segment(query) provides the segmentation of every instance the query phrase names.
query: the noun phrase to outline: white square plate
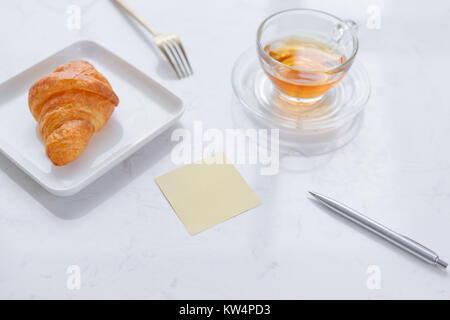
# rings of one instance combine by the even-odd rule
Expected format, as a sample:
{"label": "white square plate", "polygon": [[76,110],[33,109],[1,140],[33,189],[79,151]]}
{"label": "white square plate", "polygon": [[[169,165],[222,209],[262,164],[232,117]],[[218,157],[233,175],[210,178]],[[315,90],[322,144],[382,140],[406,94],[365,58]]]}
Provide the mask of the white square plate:
{"label": "white square plate", "polygon": [[[0,85],[0,151],[48,191],[59,196],[68,196],[77,192],[136,151],[170,126],[181,116],[184,110],[182,101],[176,96],[140,71],[106,49],[91,41],[82,41],[73,44]],[[46,156],[45,147],[37,131],[37,125],[28,108],[28,89],[35,81],[48,74],[58,66],[77,59],[89,61],[107,78],[120,100],[111,118],[103,128],[93,136],[83,154],[73,162],[63,167],[55,167]]]}

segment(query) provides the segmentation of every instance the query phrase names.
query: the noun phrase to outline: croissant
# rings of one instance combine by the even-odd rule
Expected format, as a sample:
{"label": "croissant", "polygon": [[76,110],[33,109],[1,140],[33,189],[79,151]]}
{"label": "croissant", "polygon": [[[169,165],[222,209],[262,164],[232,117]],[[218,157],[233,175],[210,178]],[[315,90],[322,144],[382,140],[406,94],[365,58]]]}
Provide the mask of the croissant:
{"label": "croissant", "polygon": [[55,69],[53,72],[34,83],[29,90],[28,102],[31,113],[38,123],[40,135],[46,146],[46,153],[50,160],[57,166],[63,166],[74,160],[82,154],[93,134],[101,129],[109,119],[119,101],[107,79],[101,74],[89,63],[85,61],[73,61]]}

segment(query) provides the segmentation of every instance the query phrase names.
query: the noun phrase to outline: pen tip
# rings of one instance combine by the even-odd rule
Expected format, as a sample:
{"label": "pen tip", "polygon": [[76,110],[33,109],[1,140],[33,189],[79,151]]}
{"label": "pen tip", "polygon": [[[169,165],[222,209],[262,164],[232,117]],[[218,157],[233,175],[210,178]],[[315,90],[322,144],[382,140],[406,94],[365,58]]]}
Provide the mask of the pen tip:
{"label": "pen tip", "polygon": [[312,192],[313,191],[308,191],[308,193],[314,197],[316,197],[316,193]]}
{"label": "pen tip", "polygon": [[444,268],[447,268],[448,265],[447,262],[443,261],[443,260],[438,258],[437,262],[435,262]]}

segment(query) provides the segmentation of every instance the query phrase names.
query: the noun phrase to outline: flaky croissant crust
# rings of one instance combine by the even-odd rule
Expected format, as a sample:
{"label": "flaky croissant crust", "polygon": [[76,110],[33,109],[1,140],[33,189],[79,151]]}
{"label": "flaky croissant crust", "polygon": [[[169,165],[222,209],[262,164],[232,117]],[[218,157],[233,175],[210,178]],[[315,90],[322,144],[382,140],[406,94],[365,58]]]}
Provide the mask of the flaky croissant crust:
{"label": "flaky croissant crust", "polygon": [[40,135],[46,146],[47,155],[55,165],[64,165],[74,160],[83,152],[93,133],[97,132],[106,124],[119,100],[106,78],[97,71],[92,65],[85,61],[73,61],[55,69],[52,73],[33,84],[29,91],[28,103],[31,113],[38,123]]}

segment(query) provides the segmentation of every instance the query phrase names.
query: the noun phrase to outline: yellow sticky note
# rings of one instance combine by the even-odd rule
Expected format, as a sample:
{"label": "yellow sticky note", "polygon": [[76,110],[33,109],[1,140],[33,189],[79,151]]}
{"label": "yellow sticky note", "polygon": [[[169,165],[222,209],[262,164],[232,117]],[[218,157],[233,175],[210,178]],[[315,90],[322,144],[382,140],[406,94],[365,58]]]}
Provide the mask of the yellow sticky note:
{"label": "yellow sticky note", "polygon": [[[232,164],[228,164],[223,154],[220,154],[203,160],[202,162],[190,164],[174,170],[155,179],[156,182],[189,233],[193,235],[257,206],[261,204],[261,201]],[[222,162],[210,164],[211,160],[223,158]]]}

